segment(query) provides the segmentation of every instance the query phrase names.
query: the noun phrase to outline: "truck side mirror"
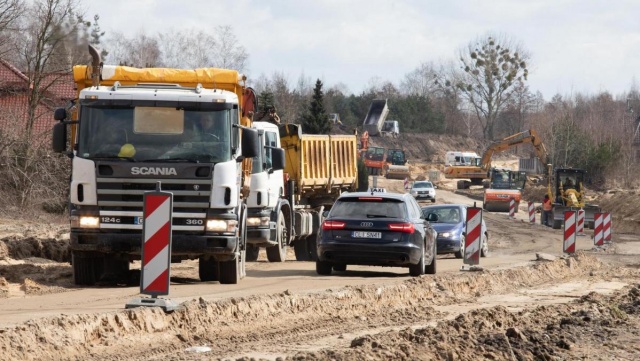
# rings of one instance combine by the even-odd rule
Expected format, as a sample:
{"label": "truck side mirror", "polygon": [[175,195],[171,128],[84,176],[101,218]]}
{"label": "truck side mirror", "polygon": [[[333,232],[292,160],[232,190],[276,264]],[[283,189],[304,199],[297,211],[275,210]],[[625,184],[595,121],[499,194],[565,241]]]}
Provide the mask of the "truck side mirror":
{"label": "truck side mirror", "polygon": [[61,121],[66,119],[67,117],[67,113],[65,108],[56,108],[54,112],[54,120]]}
{"label": "truck side mirror", "polygon": [[285,165],[285,156],[284,149],[280,148],[272,148],[272,169],[275,170],[283,170]]}
{"label": "truck side mirror", "polygon": [[67,124],[61,123],[57,123],[53,126],[52,139],[52,148],[54,152],[61,153],[66,151],[67,129]]}
{"label": "truck side mirror", "polygon": [[248,128],[242,128],[242,145],[241,143],[242,156],[245,158],[253,158],[260,155],[260,147],[259,136],[257,130]]}

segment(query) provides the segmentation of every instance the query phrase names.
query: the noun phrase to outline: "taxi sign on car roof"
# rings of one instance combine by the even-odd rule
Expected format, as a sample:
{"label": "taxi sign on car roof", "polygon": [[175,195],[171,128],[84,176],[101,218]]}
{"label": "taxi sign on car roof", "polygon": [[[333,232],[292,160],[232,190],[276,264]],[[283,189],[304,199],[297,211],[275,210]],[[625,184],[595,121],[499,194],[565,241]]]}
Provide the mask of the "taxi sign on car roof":
{"label": "taxi sign on car roof", "polygon": [[373,194],[374,193],[386,193],[386,189],[384,188],[377,187],[373,188],[369,188],[369,192]]}

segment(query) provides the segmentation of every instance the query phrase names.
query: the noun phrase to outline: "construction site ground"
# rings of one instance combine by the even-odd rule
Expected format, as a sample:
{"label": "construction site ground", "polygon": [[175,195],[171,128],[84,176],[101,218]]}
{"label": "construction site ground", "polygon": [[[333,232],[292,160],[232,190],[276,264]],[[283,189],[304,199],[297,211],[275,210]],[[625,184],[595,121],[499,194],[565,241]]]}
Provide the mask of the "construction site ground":
{"label": "construction site ground", "polygon": [[[461,270],[463,262],[449,254],[437,257],[437,274],[410,278],[407,269],[355,266],[329,276],[317,276],[314,262],[296,262],[291,249],[285,263],[268,263],[263,249],[257,262],[247,263],[247,277],[234,286],[199,281],[196,260],[171,265],[170,299],[181,305],[169,314],[156,307],[124,309],[129,300],[140,297],[138,284],[103,284],[93,287],[73,286],[68,245],[68,222],[65,216],[23,219],[0,217],[0,360],[397,360],[640,360],[640,220],[640,193],[636,190],[614,190],[592,195],[594,201],[613,213],[613,243],[594,248],[590,230],[577,239],[577,254],[567,255],[562,252],[563,231],[528,222],[524,203],[514,221],[505,213],[483,213],[489,230],[490,257],[480,259],[480,271]],[[455,191],[455,181],[437,179],[437,203],[476,203],[480,190]],[[412,180],[427,178],[430,170],[440,170],[442,164],[425,159],[411,162]],[[404,181],[378,178],[377,185],[391,191],[404,192]],[[544,185],[531,186],[525,196],[539,203]]]}

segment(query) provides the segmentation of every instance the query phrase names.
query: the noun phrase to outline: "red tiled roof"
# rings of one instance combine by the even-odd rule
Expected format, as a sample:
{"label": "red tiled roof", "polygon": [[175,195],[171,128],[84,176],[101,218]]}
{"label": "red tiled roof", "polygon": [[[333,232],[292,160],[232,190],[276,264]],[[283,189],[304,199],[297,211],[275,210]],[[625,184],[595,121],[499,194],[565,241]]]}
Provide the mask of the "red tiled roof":
{"label": "red tiled roof", "polygon": [[[0,59],[0,109],[2,109],[2,116],[0,116],[0,131],[14,133],[24,130],[28,115],[28,100],[29,78],[12,65]],[[65,106],[68,101],[76,97],[75,85],[71,73],[54,73],[45,77],[41,84],[41,88],[46,88],[43,94],[43,98],[36,109],[36,117],[33,127],[33,136],[35,142],[44,142],[49,140],[49,136],[53,123],[53,108],[60,106]]]}

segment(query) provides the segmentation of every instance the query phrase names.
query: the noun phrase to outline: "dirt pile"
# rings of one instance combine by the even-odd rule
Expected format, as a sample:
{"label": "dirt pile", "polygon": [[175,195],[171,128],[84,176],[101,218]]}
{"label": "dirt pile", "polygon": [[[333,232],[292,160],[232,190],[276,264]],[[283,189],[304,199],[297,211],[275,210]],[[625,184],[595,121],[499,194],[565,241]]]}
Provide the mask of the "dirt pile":
{"label": "dirt pile", "polygon": [[[370,325],[380,327],[413,324],[427,324],[442,318],[441,314],[433,309],[432,305],[446,305],[463,302],[471,302],[479,296],[507,292],[519,287],[555,282],[569,278],[586,277],[603,273],[603,265],[593,257],[580,254],[575,257],[537,264],[529,267],[478,273],[414,278],[399,284],[345,287],[320,293],[298,294],[287,292],[272,295],[235,298],[212,302],[202,300],[185,302],[178,311],[167,314],[156,308],[144,308],[111,313],[54,317],[26,323],[0,333],[0,359],[91,359],[112,360],[135,359],[179,351],[195,344],[211,344],[217,356],[253,351],[243,348],[244,343],[255,345],[255,340],[264,339],[266,348],[281,353],[284,345],[295,340],[300,334],[313,335],[322,338],[330,334],[348,333]],[[130,350],[126,355],[121,354],[123,349]]]}
{"label": "dirt pile", "polygon": [[625,331],[636,329],[640,324],[640,284],[613,296],[604,296],[592,293],[568,304],[549,306],[514,313],[501,306],[488,309],[475,310],[459,316],[453,320],[441,321],[434,327],[395,331],[373,336],[365,336],[352,340],[350,349],[342,351],[325,351],[317,353],[298,354],[291,359],[333,360],[340,359],[458,360],[541,360],[584,359],[594,360],[634,359],[639,347],[634,343],[638,333]]}

